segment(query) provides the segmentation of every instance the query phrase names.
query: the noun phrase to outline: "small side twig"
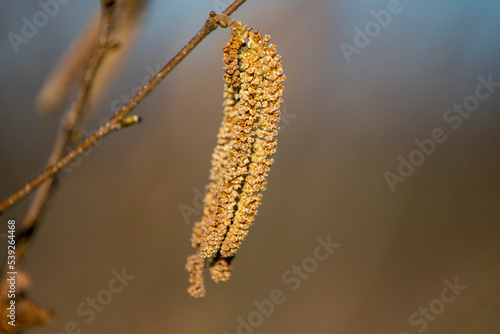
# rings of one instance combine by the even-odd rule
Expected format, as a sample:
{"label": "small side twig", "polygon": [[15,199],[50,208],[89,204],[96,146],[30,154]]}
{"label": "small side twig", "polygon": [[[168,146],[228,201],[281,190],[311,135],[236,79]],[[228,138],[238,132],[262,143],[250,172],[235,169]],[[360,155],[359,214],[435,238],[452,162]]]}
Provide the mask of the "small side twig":
{"label": "small side twig", "polygon": [[[168,73],[184,59],[186,55],[214,30],[221,21],[221,17],[216,15],[211,14],[209,18],[198,32],[169,62],[119,111],[104,125],[73,150],[56,162],[52,164],[37,176],[20,189],[13,194],[7,199],[0,203],[0,213],[11,207],[40,185],[44,181],[53,176],[63,168],[70,162],[99,141],[111,133],[122,128],[121,121],[155,88]],[[246,0],[236,0],[222,13],[228,15],[232,14],[237,8],[243,4]]]}

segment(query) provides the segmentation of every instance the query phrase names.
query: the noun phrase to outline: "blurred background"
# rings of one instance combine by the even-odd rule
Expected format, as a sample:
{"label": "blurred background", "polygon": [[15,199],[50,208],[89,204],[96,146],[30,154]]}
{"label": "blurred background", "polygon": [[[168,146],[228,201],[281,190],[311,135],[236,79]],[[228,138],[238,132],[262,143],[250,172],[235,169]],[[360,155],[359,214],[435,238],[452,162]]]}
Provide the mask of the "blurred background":
{"label": "blurred background", "polygon": [[[54,323],[26,331],[31,334],[65,332],[65,325],[74,321],[84,333],[303,333],[498,333],[500,329],[500,176],[500,86],[486,88],[477,77],[500,83],[500,2],[489,0],[397,1],[278,1],[249,0],[231,16],[269,35],[282,57],[287,79],[278,149],[257,219],[236,257],[232,279],[217,285],[206,278],[207,297],[195,300],[186,293],[188,276],[184,269],[185,258],[193,252],[189,242],[192,226],[201,216],[198,193],[203,191],[208,179],[210,160],[222,114],[222,49],[229,37],[229,30],[218,29],[205,39],[134,111],[143,118],[143,123],[110,136],[66,173],[22,265],[34,281],[28,296],[55,311]],[[7,34],[22,34],[23,23],[42,9],[39,1],[0,3],[0,197],[5,198],[43,168],[53,143],[62,111],[68,107],[75,90],[58,114],[44,118],[36,112],[35,99],[44,81],[99,6],[97,1],[68,1],[27,43],[19,44],[17,54]],[[112,114],[119,98],[131,94],[153,70],[166,63],[200,28],[212,10],[220,11],[230,3],[226,0],[161,1],[150,0],[127,59],[82,127],[89,133]],[[104,299],[114,270],[123,271],[135,278],[110,300]],[[435,129],[442,129],[445,138],[429,156],[418,153],[415,140],[428,140]],[[91,297],[107,301],[91,321],[76,310]],[[341,244],[325,261],[314,260],[318,239]],[[7,219],[21,220],[27,199],[3,215],[0,233],[5,233]],[[282,303],[261,312],[256,305],[270,299],[273,291],[283,295]],[[410,173],[397,177],[402,159],[419,165]],[[475,111],[462,115],[447,110],[465,102]],[[481,100],[473,98],[477,90],[490,96]],[[454,293],[447,285],[460,285]]]}

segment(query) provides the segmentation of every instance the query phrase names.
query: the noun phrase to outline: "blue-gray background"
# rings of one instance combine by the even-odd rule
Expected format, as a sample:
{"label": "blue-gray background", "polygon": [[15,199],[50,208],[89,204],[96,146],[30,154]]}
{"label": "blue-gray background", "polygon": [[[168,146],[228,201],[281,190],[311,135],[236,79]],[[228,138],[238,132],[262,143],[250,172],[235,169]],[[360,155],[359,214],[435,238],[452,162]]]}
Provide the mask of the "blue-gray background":
{"label": "blue-gray background", "polygon": [[[142,333],[146,332],[205,333],[237,333],[238,317],[246,319],[256,308],[253,302],[267,299],[275,288],[283,291],[287,299],[253,331],[257,333],[415,333],[423,327],[410,325],[408,318],[440,297],[446,279],[468,286],[465,291],[427,326],[425,333],[497,333],[500,329],[500,245],[499,241],[500,157],[500,88],[454,131],[442,118],[445,111],[475,92],[478,75],[500,81],[500,2],[491,0],[463,1],[401,0],[401,11],[348,63],[341,50],[340,43],[354,44],[354,29],[374,20],[369,11],[386,9],[389,1],[279,1],[249,0],[232,16],[271,36],[281,55],[287,77],[284,107],[288,116],[282,126],[278,149],[258,217],[234,262],[232,280],[216,286],[207,279],[207,297],[197,301],[186,294],[185,258],[192,252],[189,240],[192,225],[200,215],[190,216],[186,224],[179,207],[193,206],[194,189],[202,190],[207,180],[211,154],[221,116],[222,88],[222,47],[228,39],[228,31],[220,29],[208,36],[135,111],[145,119],[141,125],[110,136],[71,172],[65,176],[23,265],[34,283],[28,295],[56,312],[54,324],[27,331],[31,333],[61,333],[68,321],[76,321],[84,333]],[[35,113],[34,99],[47,75],[99,5],[95,1],[69,1],[16,55],[7,37],[8,32],[20,33],[23,16],[30,17],[40,9],[38,2],[0,2],[0,197],[4,198],[43,168],[55,136],[59,117],[44,118]],[[148,69],[168,61],[199,29],[210,12],[228,1],[150,1],[136,42],[125,66],[83,127],[90,131],[111,114],[111,102],[143,81]],[[399,154],[406,158],[417,148],[413,141],[429,138],[435,128],[444,128],[448,138],[392,193],[383,174],[387,171],[397,173]],[[88,324],[75,312],[78,305],[107,287],[113,269],[123,268],[136,278]],[[313,255],[318,237],[327,238],[342,245],[294,291],[281,278],[286,271]],[[1,220],[21,218],[26,201],[7,213]]]}

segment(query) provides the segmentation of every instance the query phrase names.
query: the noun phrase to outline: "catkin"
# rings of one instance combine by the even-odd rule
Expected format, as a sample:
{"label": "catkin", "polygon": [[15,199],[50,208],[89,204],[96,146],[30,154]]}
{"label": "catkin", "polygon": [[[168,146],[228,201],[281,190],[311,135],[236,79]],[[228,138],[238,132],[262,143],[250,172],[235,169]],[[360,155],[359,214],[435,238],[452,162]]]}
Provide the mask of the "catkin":
{"label": "catkin", "polygon": [[253,222],[262,198],[262,193],[266,188],[266,179],[273,161],[272,156],[276,151],[279,116],[279,110],[285,77],[281,64],[281,58],[274,45],[269,43],[269,35],[262,36],[258,31],[252,31],[240,22],[234,21],[231,25],[231,39],[223,49],[224,57],[224,86],[223,119],[217,137],[217,144],[212,155],[211,170],[204,200],[203,218],[194,225],[191,242],[197,250],[196,254],[189,257],[185,268],[190,272],[191,287],[187,290],[192,296],[199,297],[204,296],[203,271],[208,262],[212,279],[217,282],[229,280],[232,268],[231,261]]}

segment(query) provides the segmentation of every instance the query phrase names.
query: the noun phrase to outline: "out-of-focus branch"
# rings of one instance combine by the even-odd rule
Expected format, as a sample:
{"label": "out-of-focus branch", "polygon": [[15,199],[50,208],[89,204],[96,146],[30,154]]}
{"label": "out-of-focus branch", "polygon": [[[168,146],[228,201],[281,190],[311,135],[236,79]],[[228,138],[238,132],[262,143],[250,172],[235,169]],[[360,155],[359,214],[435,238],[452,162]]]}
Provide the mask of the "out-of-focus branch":
{"label": "out-of-focus branch", "polygon": [[90,56],[99,36],[99,12],[96,12],[94,16],[88,22],[87,26],[79,38],[73,43],[69,49],[58,62],[56,66],[47,77],[36,99],[36,106],[39,112],[44,115],[48,115],[57,111],[66,98],[73,83],[87,63]]}
{"label": "out-of-focus branch", "polygon": [[[99,69],[105,57],[113,46],[110,43],[110,37],[112,29],[112,21],[114,17],[114,5],[103,5],[103,10],[100,21],[100,27],[97,40],[93,47],[92,53],[88,59],[88,64],[83,76],[78,95],[62,119],[59,128],[59,132],[55,142],[51,153],[47,162],[48,166],[55,164],[64,155],[66,147],[69,145],[74,134],[78,130],[80,123],[88,109],[88,101]],[[55,189],[56,180],[54,175],[47,178],[45,182],[38,188],[32,200],[20,225],[16,243],[17,247],[17,262],[21,261],[24,254],[26,243],[44,212]]]}
{"label": "out-of-focus branch", "polygon": [[[40,90],[36,100],[36,107],[41,114],[48,115],[58,111],[67,98],[71,90],[79,80],[85,69],[89,58],[99,37],[100,13],[98,9],[88,22],[84,30],[68,49],[48,76]],[[149,0],[115,0],[113,19],[113,29],[110,33],[110,39],[121,47],[108,55],[100,67],[99,74],[94,81],[92,90],[87,100],[87,106],[89,113],[106,91],[110,82],[119,70],[131,50],[141,25],[145,8]]]}
{"label": "out-of-focus branch", "polygon": [[[44,211],[54,189],[55,178],[53,174],[39,187],[20,226],[16,240],[14,265],[7,263],[0,274],[0,332],[19,332],[23,328],[49,322],[52,314],[44,308],[35,304],[25,297],[24,292],[30,285],[29,277],[17,268],[23,258],[28,240]],[[110,49],[109,40],[112,24],[114,1],[102,0],[102,10],[101,25],[98,40],[94,47],[82,80],[80,90],[77,97],[61,121],[58,135],[48,161],[49,166],[55,163],[63,156],[65,148],[71,140],[73,134],[85,113],[88,99],[96,74],[105,56]],[[9,284],[15,284],[16,288],[15,299],[9,301],[12,295],[7,292]],[[16,311],[14,320],[10,319],[9,306],[15,300]],[[15,269],[16,273],[9,273],[8,268]],[[12,278],[14,283],[9,283],[8,277]]]}
{"label": "out-of-focus branch", "polygon": [[[7,199],[0,203],[0,213],[14,205],[47,179],[52,177],[74,159],[112,132],[121,129],[123,120],[161,81],[173,68],[179,64],[182,59],[209,34],[216,29],[218,24],[221,20],[220,16],[212,12],[209,18],[198,32],[163,68],[118,112],[104,125],[73,150],[59,160],[48,167],[46,169]],[[247,0],[237,0],[230,5],[223,13],[229,15]]]}

